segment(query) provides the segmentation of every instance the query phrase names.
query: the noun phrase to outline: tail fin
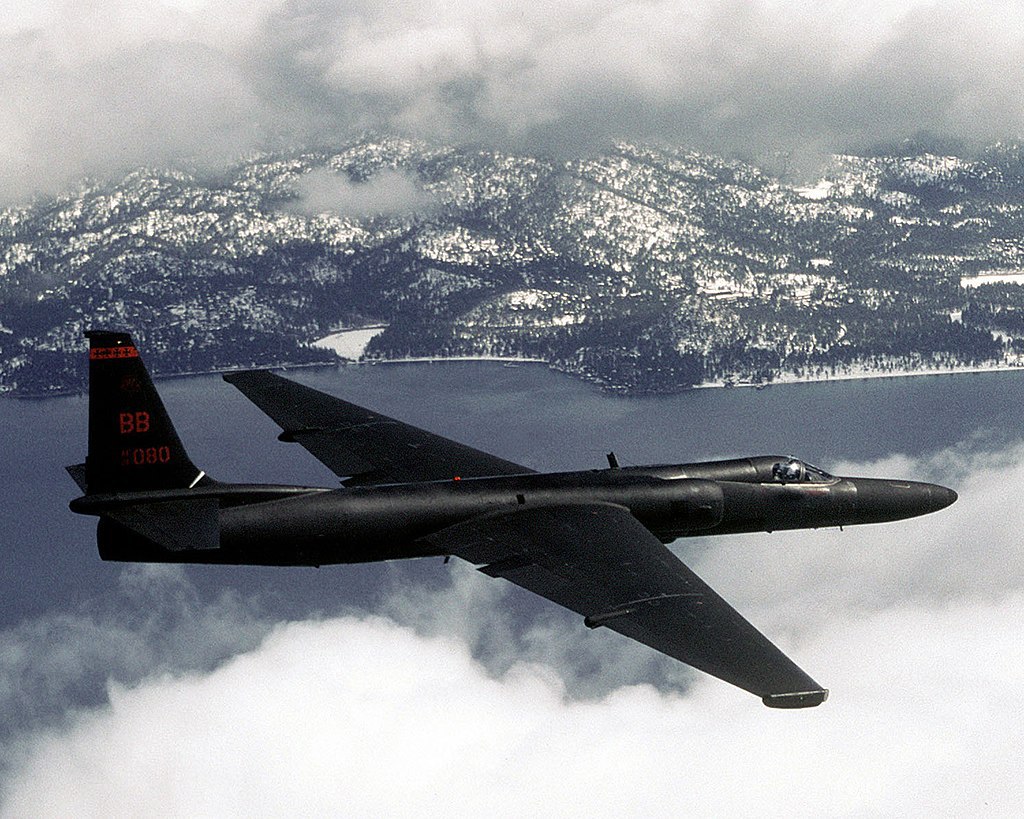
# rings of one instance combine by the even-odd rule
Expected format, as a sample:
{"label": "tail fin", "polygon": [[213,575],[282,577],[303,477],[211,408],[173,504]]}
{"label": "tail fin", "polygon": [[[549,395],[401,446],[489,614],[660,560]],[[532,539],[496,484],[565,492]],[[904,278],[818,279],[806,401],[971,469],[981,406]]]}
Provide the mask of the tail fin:
{"label": "tail fin", "polygon": [[88,454],[83,477],[86,494],[194,487],[206,476],[190,460],[176,432],[130,335],[118,332],[88,331],[84,334],[90,339],[89,366],[89,411]]}

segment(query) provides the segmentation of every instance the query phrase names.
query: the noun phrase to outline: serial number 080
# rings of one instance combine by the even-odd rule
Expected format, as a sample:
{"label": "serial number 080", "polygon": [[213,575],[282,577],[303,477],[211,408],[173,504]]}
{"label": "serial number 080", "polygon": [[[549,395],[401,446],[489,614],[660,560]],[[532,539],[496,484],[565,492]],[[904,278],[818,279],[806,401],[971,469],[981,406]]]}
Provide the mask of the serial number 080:
{"label": "serial number 080", "polygon": [[123,449],[121,453],[121,466],[126,467],[134,467],[169,463],[172,459],[170,446]]}

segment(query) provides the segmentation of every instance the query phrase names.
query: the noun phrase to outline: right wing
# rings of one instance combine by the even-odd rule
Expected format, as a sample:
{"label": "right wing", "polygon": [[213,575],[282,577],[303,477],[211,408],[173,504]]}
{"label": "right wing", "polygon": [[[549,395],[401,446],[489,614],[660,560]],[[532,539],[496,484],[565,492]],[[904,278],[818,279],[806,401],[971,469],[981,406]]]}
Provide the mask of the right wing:
{"label": "right wing", "polygon": [[433,546],[479,565],[484,574],[504,578],[584,616],[587,627],[604,626],[761,697],[767,706],[792,708],[819,705],[828,695],[824,690],[663,545],[623,506],[600,503],[530,507],[477,518],[450,527],[426,538]]}
{"label": "right wing", "polygon": [[265,371],[245,371],[225,374],[223,379],[234,385],[282,428],[281,440],[297,442],[341,478],[346,486],[451,479],[455,477],[483,477],[531,473],[530,469],[356,405]]}

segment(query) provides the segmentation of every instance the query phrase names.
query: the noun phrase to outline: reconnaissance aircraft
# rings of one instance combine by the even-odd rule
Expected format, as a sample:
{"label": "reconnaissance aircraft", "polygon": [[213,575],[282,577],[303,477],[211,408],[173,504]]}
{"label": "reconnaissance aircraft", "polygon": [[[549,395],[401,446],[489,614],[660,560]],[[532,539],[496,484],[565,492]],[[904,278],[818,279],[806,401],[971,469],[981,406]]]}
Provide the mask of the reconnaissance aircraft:
{"label": "reconnaissance aircraft", "polygon": [[195,466],[186,453],[129,333],[91,331],[88,453],[85,463],[67,468],[85,494],[70,503],[72,511],[98,517],[98,549],[104,560],[217,564],[320,565],[431,556],[458,557],[582,615],[588,628],[606,627],[761,697],[768,707],[796,708],[820,705],[828,693],[679,560],[664,544],[685,536],[841,526],[899,520],[940,510],[957,500],[953,490],[921,482],[837,477],[796,459],[768,456],[700,463],[620,468],[612,454],[607,469],[543,474],[263,371],[234,372],[223,376],[283,428],[279,440],[299,443],[342,479],[343,489],[216,482]]}

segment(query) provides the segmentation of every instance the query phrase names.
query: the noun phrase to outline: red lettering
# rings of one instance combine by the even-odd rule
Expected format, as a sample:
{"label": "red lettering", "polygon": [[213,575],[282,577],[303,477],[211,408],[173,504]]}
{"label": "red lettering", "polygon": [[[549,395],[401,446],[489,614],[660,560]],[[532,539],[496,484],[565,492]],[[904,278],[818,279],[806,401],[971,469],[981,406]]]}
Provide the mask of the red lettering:
{"label": "red lettering", "polygon": [[116,359],[139,358],[139,351],[133,346],[117,346],[115,347],[99,347],[90,349],[89,360],[107,360]]}
{"label": "red lettering", "polygon": [[150,429],[150,414],[145,411],[139,411],[134,413],[126,412],[119,413],[119,418],[120,434],[124,435],[138,433],[147,433]]}
{"label": "red lettering", "polygon": [[169,464],[172,460],[172,453],[170,447],[165,445],[158,447],[137,448],[121,450],[120,459],[122,467],[132,467],[151,466],[161,464]]}

